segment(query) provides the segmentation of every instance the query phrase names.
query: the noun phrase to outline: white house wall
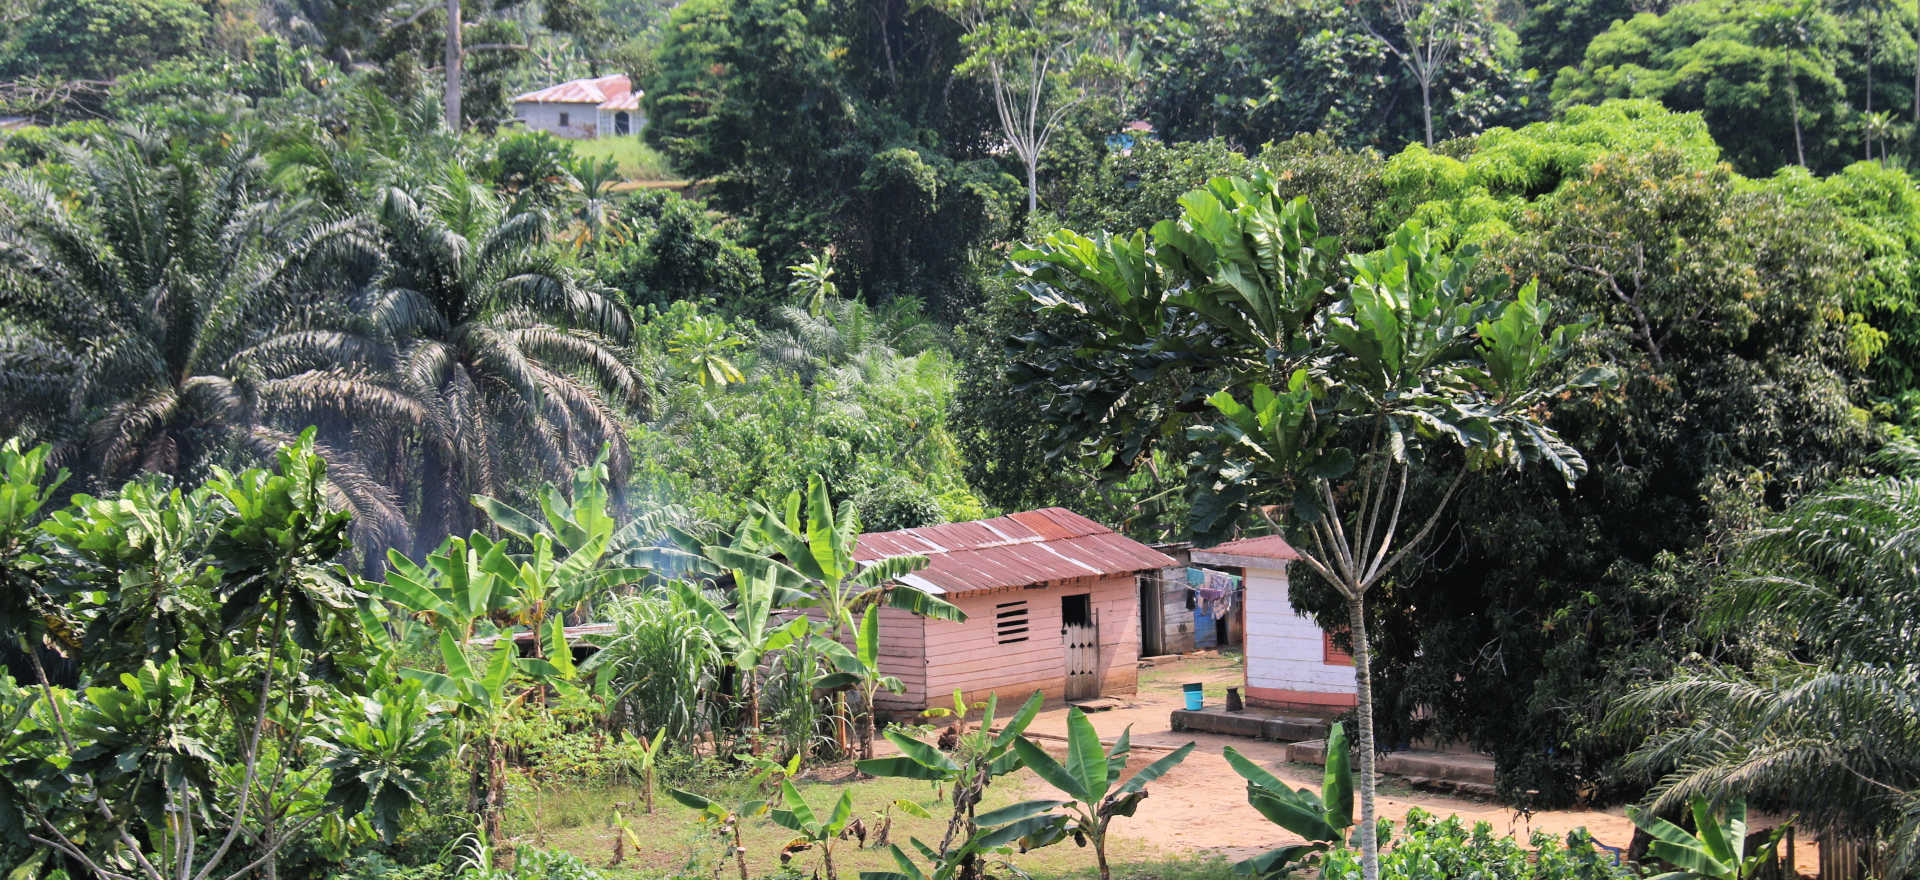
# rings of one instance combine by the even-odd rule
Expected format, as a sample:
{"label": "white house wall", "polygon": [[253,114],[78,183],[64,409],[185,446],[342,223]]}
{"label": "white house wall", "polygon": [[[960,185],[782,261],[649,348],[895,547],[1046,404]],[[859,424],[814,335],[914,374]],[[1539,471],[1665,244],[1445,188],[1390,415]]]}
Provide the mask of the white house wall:
{"label": "white house wall", "polygon": [[1327,663],[1324,631],[1310,618],[1297,612],[1288,599],[1289,580],[1284,570],[1248,568],[1244,570],[1245,632],[1244,643],[1248,700],[1257,704],[1306,703],[1324,705],[1353,705],[1356,688],[1352,666]]}
{"label": "white house wall", "polygon": [[[515,116],[528,130],[547,131],[559,137],[579,139],[589,139],[600,135],[598,105],[587,103],[571,104],[520,102],[515,104]],[[559,118],[564,111],[568,116],[568,126],[562,127]]]}
{"label": "white house wall", "polygon": [[[601,137],[613,137],[629,135],[638,135],[645,122],[645,115],[638,111],[620,111],[597,109],[598,129]],[[629,127],[625,135],[621,134],[617,126],[617,115],[622,112],[628,113],[629,119]]]}

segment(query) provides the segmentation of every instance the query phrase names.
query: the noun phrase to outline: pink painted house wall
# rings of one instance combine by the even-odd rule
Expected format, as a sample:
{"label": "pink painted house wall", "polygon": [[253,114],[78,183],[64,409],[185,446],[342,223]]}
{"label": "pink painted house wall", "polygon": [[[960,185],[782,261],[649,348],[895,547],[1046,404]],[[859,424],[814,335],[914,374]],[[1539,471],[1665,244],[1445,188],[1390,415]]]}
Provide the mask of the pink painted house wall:
{"label": "pink painted house wall", "polygon": [[[905,578],[958,606],[969,618],[963,622],[924,619],[887,608],[880,619],[881,669],[902,681],[905,693],[878,695],[877,707],[900,715],[950,703],[953,690],[961,689],[970,703],[996,693],[1002,706],[1017,705],[1038,689],[1052,702],[1064,698],[1067,684],[1067,651],[1063,635],[1064,604],[1070,597],[1085,596],[1097,629],[1097,673],[1102,694],[1136,693],[1140,611],[1136,573],[1171,563],[1164,556],[1065,510],[1051,509],[989,520],[862,536],[857,557],[865,561],[912,551],[929,556],[930,567]],[[1057,578],[1063,561],[1081,574]]]}

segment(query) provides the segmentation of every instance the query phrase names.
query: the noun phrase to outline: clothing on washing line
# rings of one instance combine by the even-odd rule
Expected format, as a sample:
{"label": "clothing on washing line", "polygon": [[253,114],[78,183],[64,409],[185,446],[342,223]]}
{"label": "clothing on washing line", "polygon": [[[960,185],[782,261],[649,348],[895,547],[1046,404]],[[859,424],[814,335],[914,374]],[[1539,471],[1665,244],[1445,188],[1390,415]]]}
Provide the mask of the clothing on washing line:
{"label": "clothing on washing line", "polygon": [[1234,595],[1241,590],[1241,578],[1222,571],[1189,567],[1186,572],[1189,588],[1215,619],[1223,618],[1230,613]]}

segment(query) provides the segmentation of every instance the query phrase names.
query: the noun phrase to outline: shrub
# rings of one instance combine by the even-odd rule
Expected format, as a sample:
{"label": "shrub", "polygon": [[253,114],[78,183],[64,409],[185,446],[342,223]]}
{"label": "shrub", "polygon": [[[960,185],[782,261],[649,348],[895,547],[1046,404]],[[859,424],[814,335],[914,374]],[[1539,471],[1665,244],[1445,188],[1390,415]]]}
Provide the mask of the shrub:
{"label": "shrub", "polygon": [[[1635,875],[1616,864],[1613,855],[1602,853],[1584,830],[1573,831],[1564,842],[1537,830],[1529,842],[1532,852],[1510,836],[1496,836],[1489,822],[1476,822],[1470,829],[1456,816],[1441,820],[1417,808],[1410,810],[1402,834],[1381,857],[1382,880],[1602,880],[1625,880]],[[1362,876],[1359,852],[1344,849],[1329,853],[1320,875],[1323,880],[1358,880]],[[1383,822],[1382,842],[1388,841],[1390,824]]]}

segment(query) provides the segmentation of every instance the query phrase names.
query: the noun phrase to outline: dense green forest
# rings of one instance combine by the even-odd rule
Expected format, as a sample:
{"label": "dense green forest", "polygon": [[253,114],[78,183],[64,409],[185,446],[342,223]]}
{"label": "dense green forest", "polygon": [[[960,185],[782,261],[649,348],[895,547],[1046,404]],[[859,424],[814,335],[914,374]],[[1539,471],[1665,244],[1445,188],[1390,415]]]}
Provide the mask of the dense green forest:
{"label": "dense green forest", "polygon": [[[811,754],[817,680],[858,633],[858,607],[775,647],[739,615],[842,580],[830,561],[748,597],[790,537],[832,513],[850,535],[1064,505],[1145,542],[1200,542],[1281,531],[1318,561],[1295,574],[1293,602],[1362,639],[1372,688],[1359,748],[1436,738],[1493,754],[1503,800],[1528,809],[1643,802],[1676,819],[1693,795],[1732,799],[1887,845],[1886,877],[1920,872],[1920,742],[1912,576],[1920,350],[1920,8],[1908,1],[1330,0],[332,0],[15,0],[0,10],[0,438],[9,438],[0,493],[0,709],[0,853],[30,876],[192,877],[263,876],[328,876],[375,850],[389,867],[446,863],[447,805],[498,824],[503,755],[535,750],[506,680],[566,691],[556,657],[516,666],[474,638],[593,617],[626,621],[597,674],[605,724],[648,738],[719,738],[745,706],[705,704],[703,692],[765,694],[786,753]],[[646,120],[633,136],[573,142],[519,124],[510,98],[569,79],[628,74]],[[494,603],[448,612],[447,582],[490,550],[516,559],[575,562],[559,587],[504,562]],[[220,804],[275,761],[299,785],[255,821]],[[451,677],[465,655],[478,665],[456,709],[430,707],[402,666]],[[1340,516],[1377,517],[1391,486],[1397,530],[1339,533]],[[735,581],[733,599],[662,585],[686,571]],[[646,678],[649,663],[690,669],[673,683]],[[316,797],[369,819],[317,818]],[[154,706],[202,701],[186,720]]]}

